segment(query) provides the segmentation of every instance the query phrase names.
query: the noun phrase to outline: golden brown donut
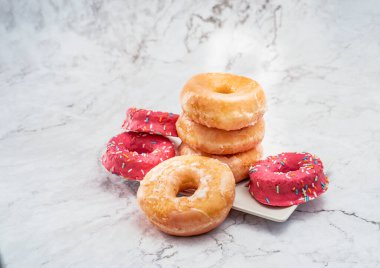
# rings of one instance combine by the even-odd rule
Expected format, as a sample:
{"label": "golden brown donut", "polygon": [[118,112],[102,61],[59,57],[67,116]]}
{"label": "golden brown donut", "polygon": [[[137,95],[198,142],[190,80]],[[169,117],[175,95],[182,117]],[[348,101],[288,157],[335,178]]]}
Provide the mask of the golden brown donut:
{"label": "golden brown donut", "polygon": [[[141,208],[151,222],[159,229],[168,234],[179,236],[188,236],[201,234],[209,231],[217,227],[226,217],[231,208],[235,195],[235,183],[232,172],[228,166],[215,159],[199,156],[186,155],[172,158],[161,163],[149,171],[140,184],[137,194],[137,199]],[[197,189],[191,196],[176,197],[178,193],[189,189]]]}
{"label": "golden brown donut", "polygon": [[182,143],[179,148],[179,155],[200,155],[213,158],[218,160],[228,165],[234,175],[236,184],[237,183],[249,177],[248,173],[250,166],[255,164],[256,162],[260,160],[263,154],[263,149],[261,144],[252,149],[248,151],[231,155],[213,155],[202,152],[192,148],[188,144]]}
{"label": "golden brown donut", "polygon": [[255,81],[249,78],[225,73],[204,73],[192,77],[185,85],[181,93],[180,99],[183,110],[193,121],[206,126],[226,130],[237,130],[252,125],[262,117],[266,109],[266,100],[264,92],[260,85]]}
{"label": "golden brown donut", "polygon": [[264,136],[265,128],[265,124],[262,118],[258,120],[256,124],[239,130],[227,131],[214,128],[209,128],[197,123],[193,122],[186,114],[182,114],[179,118],[176,123],[177,132],[182,141],[186,143],[193,148],[209,154],[233,154],[246,151],[251,149],[261,142]]}

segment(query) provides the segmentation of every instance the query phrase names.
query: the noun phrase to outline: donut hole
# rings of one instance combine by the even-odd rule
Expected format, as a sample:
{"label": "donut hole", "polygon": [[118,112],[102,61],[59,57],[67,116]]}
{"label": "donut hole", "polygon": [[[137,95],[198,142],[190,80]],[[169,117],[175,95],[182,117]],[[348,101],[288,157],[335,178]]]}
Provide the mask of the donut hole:
{"label": "donut hole", "polygon": [[187,196],[188,197],[193,195],[194,193],[198,188],[199,180],[194,176],[193,175],[195,174],[190,174],[193,172],[189,172],[189,173],[182,177],[183,178],[179,185],[178,186],[176,196],[177,197]]}
{"label": "donut hole", "polygon": [[135,152],[139,154],[148,154],[153,152],[154,151],[154,147],[149,144],[133,143],[129,145],[127,149],[132,152]]}
{"label": "donut hole", "polygon": [[141,154],[145,153],[143,154],[148,154],[152,152],[154,150],[147,148],[140,148],[142,147],[133,149],[133,151],[139,153],[137,154]]}
{"label": "donut hole", "polygon": [[176,197],[184,197],[182,196],[188,197],[192,196],[197,189],[198,188],[191,187],[189,188],[178,191],[178,194],[177,192]]}
{"label": "donut hole", "polygon": [[291,171],[295,171],[299,169],[301,167],[297,164],[293,165],[286,164],[288,165],[282,165],[278,171],[276,172],[286,173]]}
{"label": "donut hole", "polygon": [[230,94],[234,93],[234,91],[231,87],[224,85],[223,86],[217,87],[213,90],[216,92],[222,94]]}

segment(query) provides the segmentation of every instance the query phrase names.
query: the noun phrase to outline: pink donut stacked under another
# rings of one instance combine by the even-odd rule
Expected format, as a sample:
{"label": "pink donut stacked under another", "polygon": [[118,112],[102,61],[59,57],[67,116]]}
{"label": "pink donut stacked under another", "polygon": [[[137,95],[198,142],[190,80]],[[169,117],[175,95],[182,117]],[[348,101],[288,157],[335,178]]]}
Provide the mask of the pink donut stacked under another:
{"label": "pink donut stacked under another", "polygon": [[142,180],[147,172],[160,163],[176,155],[174,144],[165,136],[177,136],[175,124],[179,116],[175,114],[134,108],[128,108],[127,115],[122,127],[131,132],[124,132],[114,137],[108,142],[107,149],[102,158],[102,164],[110,172],[131,180]]}
{"label": "pink donut stacked under another", "polygon": [[120,175],[126,178],[136,180],[142,180],[147,172],[160,163],[170,158],[175,156],[175,148],[172,142],[165,137],[157,135],[143,133],[125,132],[114,137],[108,142],[107,149],[102,158],[102,162],[105,168],[114,174]]}

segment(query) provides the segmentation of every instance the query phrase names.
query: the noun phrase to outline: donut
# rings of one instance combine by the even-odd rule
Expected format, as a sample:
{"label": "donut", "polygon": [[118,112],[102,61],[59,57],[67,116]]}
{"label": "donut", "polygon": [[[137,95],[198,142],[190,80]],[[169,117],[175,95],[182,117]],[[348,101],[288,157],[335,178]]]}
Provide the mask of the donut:
{"label": "donut", "polygon": [[[235,183],[233,175],[228,166],[215,159],[199,156],[185,155],[187,156],[177,156],[163,162],[152,169],[148,173],[141,182],[137,194],[138,204],[149,220],[161,231],[171,235],[180,236],[189,236],[201,234],[209,231],[217,227],[226,217],[231,209],[235,194]],[[188,189],[196,189],[194,193],[190,196],[177,197],[178,193]]]}
{"label": "donut", "polygon": [[128,131],[138,132],[142,132],[146,133],[177,137],[177,134],[175,124],[179,116],[179,115],[171,113],[155,111],[133,108],[129,108],[126,114],[126,118],[122,126],[122,127]]}
{"label": "donut", "polygon": [[175,148],[172,142],[168,138],[158,135],[143,133],[125,132],[115,136],[108,142],[106,151],[102,158],[102,163],[105,168],[112,173],[122,176],[126,179],[135,180],[142,180],[146,173],[155,166],[167,159],[175,156]]}
{"label": "donut", "polygon": [[193,148],[209,154],[234,154],[252,149],[261,142],[264,136],[265,128],[264,120],[260,118],[255,125],[238,130],[229,131],[213,128],[209,128],[190,120],[190,119],[185,113],[178,118],[176,125],[178,135],[182,141],[186,143]]}
{"label": "donut", "polygon": [[236,184],[237,183],[249,177],[248,173],[250,166],[256,163],[262,157],[263,149],[260,144],[254,148],[250,150],[243,152],[231,155],[213,155],[202,152],[192,148],[188,144],[182,143],[179,147],[179,155],[200,155],[213,158],[218,160],[228,165],[234,176]]}
{"label": "donut", "polygon": [[283,153],[278,155],[269,157],[264,160],[258,162],[249,169],[250,176],[249,191],[254,198],[261,203],[271,206],[289,206],[304,203],[317,197],[328,189],[329,182],[323,171],[323,165],[320,159],[309,153]]}
{"label": "donut", "polygon": [[180,96],[181,105],[184,112],[194,121],[205,126],[215,128],[226,130],[237,130],[252,125],[262,117],[266,109],[266,100],[264,92],[260,85],[255,81],[246,77],[223,73],[203,73],[192,77],[185,85]]}

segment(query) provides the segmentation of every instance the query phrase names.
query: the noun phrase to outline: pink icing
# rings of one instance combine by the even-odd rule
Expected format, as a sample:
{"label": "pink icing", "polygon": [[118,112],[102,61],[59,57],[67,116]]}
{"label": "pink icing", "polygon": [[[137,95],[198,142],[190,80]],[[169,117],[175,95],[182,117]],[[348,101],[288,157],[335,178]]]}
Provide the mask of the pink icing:
{"label": "pink icing", "polygon": [[150,133],[151,134],[157,134],[165,136],[171,136],[178,137],[175,124],[179,116],[179,115],[171,113],[155,111],[133,108],[129,108],[127,112],[125,120],[122,127],[129,131]]}
{"label": "pink icing", "polygon": [[289,206],[304,203],[317,197],[328,189],[329,182],[323,171],[323,165],[320,159],[309,153],[283,153],[275,156],[271,156],[264,160],[258,162],[249,169],[250,176],[249,191],[254,198],[261,203],[272,206]]}
{"label": "pink icing", "polygon": [[112,173],[122,176],[126,179],[137,180],[142,180],[147,172],[155,166],[171,157],[175,157],[175,148],[172,142],[168,138],[158,135],[144,133],[124,132],[112,138],[107,145],[107,149],[102,158],[102,163],[105,168]]}

